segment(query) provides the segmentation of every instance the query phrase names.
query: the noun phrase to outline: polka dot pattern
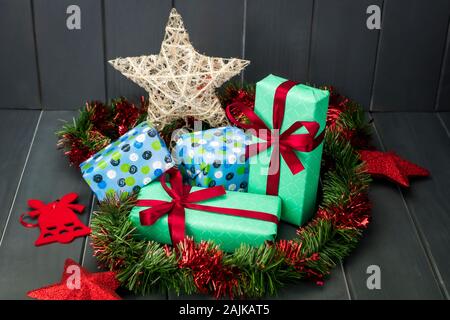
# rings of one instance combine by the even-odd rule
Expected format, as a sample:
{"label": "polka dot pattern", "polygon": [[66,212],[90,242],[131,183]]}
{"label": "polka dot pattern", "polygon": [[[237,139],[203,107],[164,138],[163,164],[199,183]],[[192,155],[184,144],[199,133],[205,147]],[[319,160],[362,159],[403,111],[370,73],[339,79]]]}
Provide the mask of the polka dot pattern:
{"label": "polka dot pattern", "polygon": [[241,129],[234,127],[222,127],[199,132],[185,134],[180,137],[176,144],[176,154],[180,170],[183,174],[185,180],[193,186],[208,187],[219,185],[223,185],[227,190],[234,191],[241,191],[246,192],[248,183],[248,163],[245,159],[245,145],[249,140]]}
{"label": "polka dot pattern", "polygon": [[159,136],[157,131],[144,122],[139,125],[93,156],[80,165],[83,177],[94,192],[99,200],[103,200],[107,194],[123,192],[138,192],[141,188],[159,177],[164,171],[169,169],[174,166],[174,162],[165,144]]}

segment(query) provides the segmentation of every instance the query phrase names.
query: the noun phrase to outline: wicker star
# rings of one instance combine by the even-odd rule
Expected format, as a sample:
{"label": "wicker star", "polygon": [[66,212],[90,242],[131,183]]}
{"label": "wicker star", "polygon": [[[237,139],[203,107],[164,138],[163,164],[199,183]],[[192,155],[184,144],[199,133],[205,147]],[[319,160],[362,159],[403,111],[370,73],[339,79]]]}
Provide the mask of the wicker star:
{"label": "wicker star", "polygon": [[181,16],[172,8],[165,31],[165,35],[159,55],[118,58],[108,62],[125,76],[145,89],[149,94],[148,121],[159,130],[176,119],[192,117],[195,119],[204,121],[215,127],[222,125],[227,122],[225,113],[215,93],[215,89],[234,76],[238,74],[248,65],[250,61],[232,58],[228,59],[206,56],[197,52],[189,41],[189,36],[185,28]]}

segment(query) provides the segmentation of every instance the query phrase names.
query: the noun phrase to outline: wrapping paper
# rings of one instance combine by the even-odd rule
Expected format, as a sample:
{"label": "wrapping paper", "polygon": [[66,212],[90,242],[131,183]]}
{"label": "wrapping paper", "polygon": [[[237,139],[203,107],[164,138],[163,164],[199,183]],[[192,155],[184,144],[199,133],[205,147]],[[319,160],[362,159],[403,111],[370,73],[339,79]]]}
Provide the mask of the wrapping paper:
{"label": "wrapping paper", "polygon": [[153,180],[157,178],[164,172],[174,166],[174,162],[164,142],[159,136],[157,131],[149,126],[146,121],[139,125],[122,136],[116,141],[112,143],[84,162],[80,164],[83,177],[87,183],[96,195],[99,200],[103,200],[107,193],[132,192],[139,192],[140,188],[148,184]]}
{"label": "wrapping paper", "polygon": [[[277,234],[277,224],[271,222],[254,219],[196,210],[185,208],[185,217],[186,235],[193,237],[196,242],[204,240],[212,240],[225,251],[232,251],[243,243],[258,247],[266,241],[274,241]],[[263,212],[276,216],[279,220],[281,204],[279,197],[238,192],[227,191],[225,195],[199,202],[199,204],[225,208],[243,209]],[[164,215],[151,226],[141,226],[139,213],[147,207],[135,207],[131,211],[129,217],[136,228],[136,234],[140,239],[153,240],[161,243],[170,244],[171,240],[168,222],[168,214]],[[145,199],[171,201],[170,197],[158,182],[154,182],[140,190],[138,199]],[[192,192],[205,188],[192,187]]]}
{"label": "wrapping paper", "polygon": [[220,128],[205,130],[183,135],[177,142],[176,149],[177,162],[180,170],[188,183],[194,186],[209,187],[220,185],[224,186],[228,191],[247,191],[248,183],[248,161],[245,160],[245,145],[247,141],[247,137],[243,130],[235,127],[224,127]]}
{"label": "wrapping paper", "polygon": [[[300,226],[309,220],[314,214],[320,170],[323,142],[311,152],[294,151],[305,168],[294,176],[281,156],[280,165],[280,178],[278,194],[282,201],[282,212],[281,219],[290,223]],[[329,92],[300,84],[290,89],[286,98],[284,119],[281,127],[280,134],[297,121],[316,121],[320,124],[319,134],[325,129]],[[272,122],[274,98],[275,92],[279,85],[287,80],[273,75],[270,75],[257,83],[255,105],[255,112],[272,130]],[[249,182],[248,192],[262,194],[266,193],[267,174],[269,169],[269,160],[272,151],[271,147],[250,159]],[[307,129],[303,127],[294,132],[300,134],[307,133]],[[252,136],[252,143],[258,142],[258,138]]]}

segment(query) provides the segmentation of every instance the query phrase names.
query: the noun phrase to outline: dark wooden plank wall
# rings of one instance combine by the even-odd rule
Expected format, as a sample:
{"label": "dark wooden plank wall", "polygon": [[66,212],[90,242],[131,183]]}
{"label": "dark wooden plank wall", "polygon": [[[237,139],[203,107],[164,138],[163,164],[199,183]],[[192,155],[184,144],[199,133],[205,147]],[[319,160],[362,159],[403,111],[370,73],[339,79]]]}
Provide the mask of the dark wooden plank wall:
{"label": "dark wooden plank wall", "polygon": [[244,9],[245,1],[239,0],[230,0],[226,1],[216,0],[174,0],[175,7],[183,18],[186,27],[189,33],[191,41],[196,49],[201,53],[211,56],[234,57],[242,57],[244,14]]}
{"label": "dark wooden plank wall", "polygon": [[33,30],[33,24],[31,2],[28,0],[0,0],[0,97],[0,108],[40,108],[40,100],[39,87]]}
{"label": "dark wooden plank wall", "polygon": [[245,41],[245,57],[252,61],[245,73],[245,81],[256,82],[270,73],[304,82],[308,81],[309,48],[310,46],[313,0],[306,0],[292,1],[286,0],[274,1],[268,0],[254,1],[248,0],[247,5],[247,15]]}
{"label": "dark wooden plank wall", "polygon": [[[9,44],[0,50],[1,92],[0,108],[37,108],[66,110],[79,108],[86,100],[112,98],[122,95],[134,100],[146,93],[107,64],[106,60],[119,56],[129,56],[158,53],[169,8],[174,5],[183,16],[194,46],[201,52],[209,55],[244,57],[253,61],[244,74],[245,81],[256,81],[271,73],[304,82],[335,85],[341,92],[360,102],[369,111],[419,111],[450,110],[450,37],[449,32],[450,2],[446,0],[338,0],[233,0],[229,1],[211,0],[129,0],[0,0],[0,42]],[[366,26],[367,7],[374,4],[382,7],[382,30],[368,30]],[[67,30],[66,25],[66,9],[71,3],[81,7],[81,30]]]}
{"label": "dark wooden plank wall", "polygon": [[[59,110],[70,109],[79,109],[86,100],[96,99],[105,100],[104,61],[101,0],[33,0],[34,5],[35,27],[42,95],[42,105],[44,109],[55,109]],[[71,5],[78,5],[81,10],[81,30],[69,30],[66,26],[66,8]]]}
{"label": "dark wooden plank wall", "polygon": [[[104,2],[105,41],[106,55],[106,61],[118,57],[147,55],[158,52],[164,35],[164,29],[169,13],[171,6],[171,2],[166,0],[109,0]],[[137,85],[126,78],[105,61],[107,92],[108,99],[124,96],[134,101],[138,100],[140,96],[145,95],[145,91]]]}
{"label": "dark wooden plank wall", "polygon": [[379,29],[370,30],[365,27],[367,17],[366,10],[369,5],[377,5],[382,8],[383,0],[361,0],[357,1],[351,0],[316,0],[315,5],[312,39],[310,69],[310,82],[318,84],[332,84],[340,92],[352,98],[368,108],[370,101],[379,35]]}
{"label": "dark wooden plank wall", "polygon": [[383,111],[388,110],[409,111],[413,110],[424,111],[430,111],[435,109],[438,88],[448,28],[450,4],[448,0],[423,1],[419,0],[396,0],[385,2],[377,68],[375,75],[372,110]]}

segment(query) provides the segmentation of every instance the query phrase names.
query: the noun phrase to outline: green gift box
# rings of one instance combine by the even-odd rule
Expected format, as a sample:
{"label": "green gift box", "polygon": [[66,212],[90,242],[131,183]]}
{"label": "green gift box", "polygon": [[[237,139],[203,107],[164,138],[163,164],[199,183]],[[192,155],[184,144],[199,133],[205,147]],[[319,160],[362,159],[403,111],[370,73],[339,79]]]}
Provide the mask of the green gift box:
{"label": "green gift box", "polygon": [[[318,143],[313,150],[304,152],[293,150],[293,154],[299,159],[304,169],[294,175],[286,162],[284,156],[280,156],[278,195],[282,201],[282,210],[281,219],[290,223],[300,226],[310,219],[314,213],[320,170],[323,143],[318,139],[323,137],[323,131],[326,125],[326,117],[328,106],[329,92],[304,85],[294,83],[273,75],[270,75],[257,83],[254,112],[266,125],[269,129],[273,129],[273,116],[276,103],[280,97],[280,89],[288,83],[288,86],[283,97],[284,109],[284,117],[279,131],[280,136],[297,121],[306,122],[314,122],[318,130],[314,138]],[[269,168],[269,161],[273,147],[269,148],[250,158],[249,180],[248,191],[252,193],[266,194],[268,187],[267,183]],[[304,126],[296,130],[292,134],[308,134],[309,130]],[[262,140],[252,135],[252,144]]]}
{"label": "green gift box", "polygon": [[[183,209],[184,232],[186,236],[191,236],[196,242],[212,240],[224,251],[230,252],[237,248],[243,243],[256,247],[267,241],[274,241],[277,234],[277,224],[280,217],[281,200],[276,196],[227,191],[221,185],[212,188],[192,187],[188,194],[198,198],[198,191],[203,192],[222,190],[223,194],[199,201],[194,201],[190,209],[188,204]],[[141,239],[151,240],[167,244],[172,244],[174,225],[175,219],[172,215],[172,225],[169,224],[171,214],[178,215],[173,211],[163,210],[157,218],[153,220],[151,225],[145,225],[141,217],[141,212],[150,208],[156,209],[157,205],[152,206],[145,203],[145,201],[163,202],[162,206],[170,207],[174,203],[173,199],[164,188],[161,182],[156,181],[141,189],[136,206],[131,210],[129,218],[136,229],[135,235]],[[252,218],[241,216],[235,213],[218,213],[212,212],[217,209],[221,210],[238,209],[234,211],[244,211],[263,216],[263,218]],[[176,171],[181,185],[182,178],[180,172]],[[173,190],[173,182],[171,177],[169,189]]]}

